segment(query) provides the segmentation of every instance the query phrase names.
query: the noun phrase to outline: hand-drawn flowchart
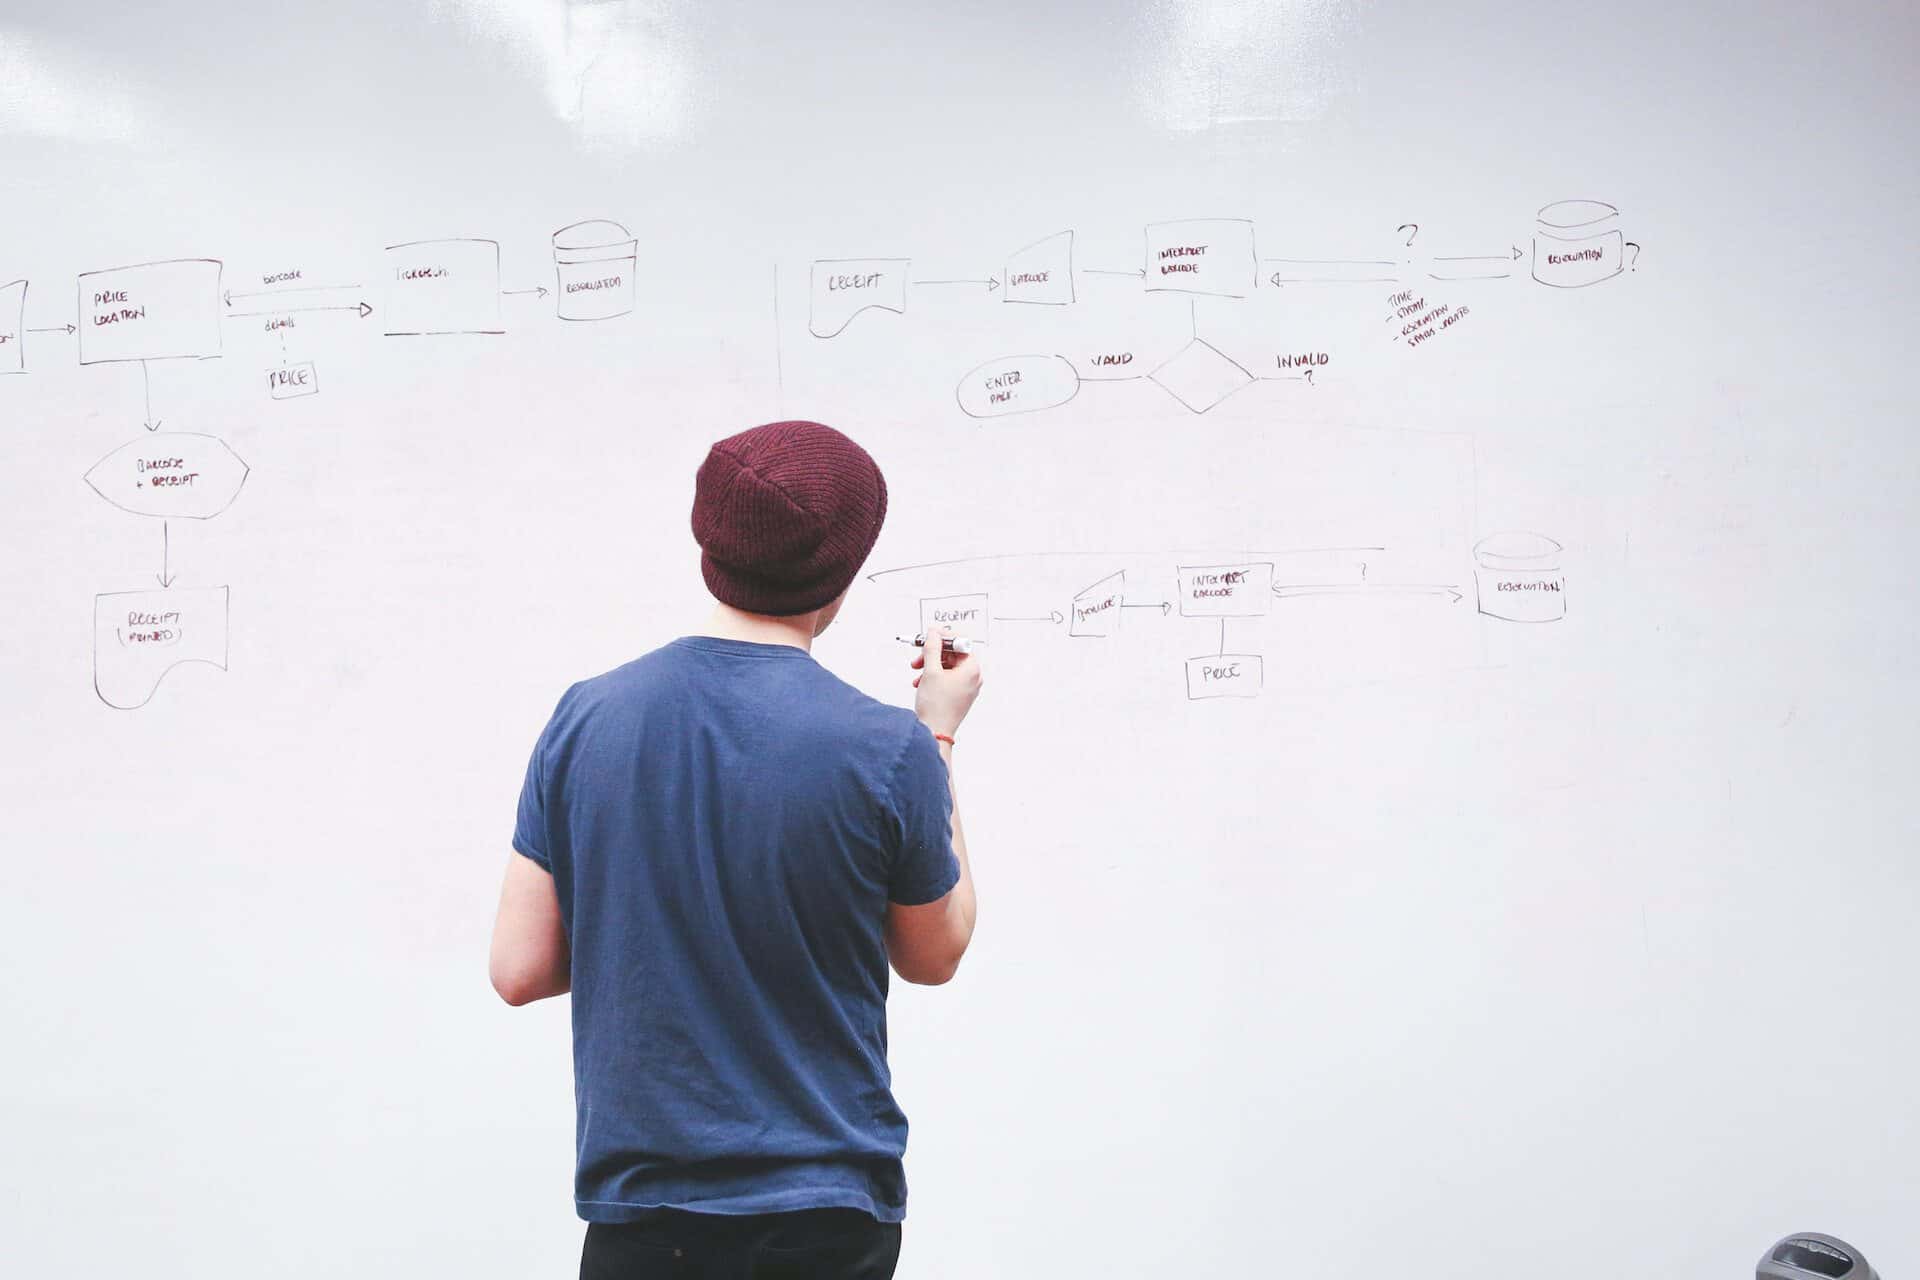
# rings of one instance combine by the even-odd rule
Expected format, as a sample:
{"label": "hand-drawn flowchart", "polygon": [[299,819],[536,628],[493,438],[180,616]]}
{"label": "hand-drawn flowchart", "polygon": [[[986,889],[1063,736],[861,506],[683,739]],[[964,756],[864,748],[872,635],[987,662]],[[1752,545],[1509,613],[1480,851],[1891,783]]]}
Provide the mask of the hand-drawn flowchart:
{"label": "hand-drawn flowchart", "polygon": [[[1005,615],[995,613],[992,592],[967,590],[919,597],[917,629],[921,634],[943,626],[979,645],[995,645],[995,622],[1003,635],[1012,623],[1020,633],[1051,632],[1071,641],[1114,639],[1130,628],[1137,613],[1150,625],[1173,619],[1199,620],[1204,651],[1184,660],[1184,692],[1190,701],[1257,697],[1265,683],[1265,656],[1247,644],[1246,625],[1286,607],[1285,602],[1311,597],[1389,598],[1420,597],[1448,610],[1471,601],[1479,617],[1500,622],[1547,623],[1566,617],[1566,587],[1561,544],[1541,533],[1504,530],[1481,539],[1474,547],[1472,581],[1402,581],[1370,573],[1369,564],[1388,553],[1385,546],[1325,547],[1250,555],[1164,555],[1165,566],[1146,580],[1151,585],[1130,587],[1127,569],[1114,569],[1046,608]],[[921,571],[982,571],[1001,561],[1044,558],[1036,553],[1023,556],[992,556],[876,570],[866,575],[872,583],[889,578],[910,584]],[[1057,553],[1097,563],[1101,553]],[[1139,561],[1139,553],[1114,553],[1106,559]]]}
{"label": "hand-drawn flowchart", "polygon": [[[1567,200],[1540,207],[1523,241],[1480,245],[1481,252],[1428,251],[1414,222],[1395,228],[1396,254],[1324,258],[1262,256],[1249,219],[1197,218],[1151,223],[1142,228],[1140,264],[1085,267],[1076,262],[1076,232],[1064,229],[1011,252],[996,273],[922,279],[910,257],[821,259],[809,265],[808,333],[823,341],[836,339],[867,312],[906,317],[925,288],[963,289],[992,307],[1100,308],[1116,287],[1187,298],[1185,337],[1081,343],[994,358],[962,373],[953,394],[960,411],[975,420],[1040,412],[1067,404],[1089,382],[1151,382],[1191,414],[1204,414],[1258,381],[1290,381],[1306,390],[1340,365],[1340,353],[1325,349],[1273,348],[1255,370],[1203,335],[1191,301],[1202,296],[1244,302],[1260,291],[1299,290],[1314,298],[1385,308],[1384,341],[1415,353],[1471,322],[1473,311],[1456,291],[1485,282],[1528,279],[1554,291],[1591,288],[1636,270],[1641,248],[1625,238],[1618,209],[1599,200]],[[1167,556],[1151,569],[1131,552],[1037,606],[1028,586],[1013,611],[997,614],[993,594],[964,582],[967,568],[1052,556],[1099,562],[1085,553],[1039,553],[878,570],[869,578],[899,584],[940,579],[940,593],[919,592],[918,631],[942,625],[977,643],[993,645],[995,630],[1024,646],[1039,632],[1070,642],[1115,640],[1140,627],[1185,623],[1197,633],[1182,672],[1184,692],[1192,701],[1256,698],[1266,683],[1267,656],[1255,639],[1263,620],[1301,599],[1336,597],[1430,603],[1436,610],[1466,609],[1489,626],[1557,622],[1568,614],[1562,543],[1542,533],[1502,530],[1452,550],[1458,568],[1441,576],[1391,573],[1385,547],[1318,549],[1306,555],[1238,551]]]}
{"label": "hand-drawn flowchart", "polygon": [[235,289],[224,284],[225,264],[218,258],[175,258],[79,273],[72,317],[36,326],[28,324],[29,279],[0,285],[0,373],[30,373],[29,345],[67,339],[78,365],[138,365],[141,375],[144,432],[106,452],[83,476],[94,493],[124,512],[159,522],[163,557],[153,587],[99,593],[93,604],[94,689],[102,702],[118,710],[146,706],[169,671],[186,662],[228,668],[230,588],[179,586],[172,555],[175,522],[212,520],[239,499],[249,466],[216,435],[171,427],[153,411],[151,364],[222,359],[232,330],[273,336],[279,359],[263,370],[262,389],[270,402],[317,396],[321,381],[314,361],[295,348],[303,325],[382,318],[381,335],[393,338],[504,334],[506,298],[553,299],[554,319],[571,322],[607,321],[633,311],[638,240],[616,221],[594,219],[565,226],[551,235],[553,287],[503,288],[499,244],[488,239],[417,240],[386,246],[379,266],[384,292],[377,310],[363,284],[314,280],[301,265],[276,266]]}
{"label": "hand-drawn flowchart", "polygon": [[[630,315],[635,307],[639,240],[617,221],[590,218],[558,229],[550,237],[552,282],[506,287],[499,241],[477,237],[404,240],[383,247],[371,273],[349,280],[284,263],[229,285],[224,261],[211,257],[173,258],[79,273],[71,318],[30,316],[27,278],[0,285],[0,373],[28,374],[43,343],[67,341],[78,366],[138,365],[142,381],[144,432],[105,451],[83,476],[92,491],[119,510],[160,523],[162,557],[153,585],[95,595],[93,632],[95,692],[111,708],[146,706],[169,671],[184,663],[229,664],[229,586],[178,586],[173,540],[176,523],[211,521],[241,497],[250,468],[223,439],[154,413],[151,365],[224,359],[243,335],[275,342],[257,384],[271,403],[319,395],[319,368],[301,338],[312,326],[378,321],[377,335],[392,339],[491,338],[506,333],[516,309],[551,301],[553,319],[590,324]],[[1588,288],[1636,269],[1639,247],[1623,237],[1617,209],[1598,201],[1561,201],[1537,211],[1530,255],[1516,244],[1501,253],[1364,259],[1261,258],[1249,220],[1206,218],[1148,224],[1138,268],[1077,268],[1074,231],[1052,233],[1008,254],[1000,272],[960,278],[915,278],[911,258],[822,259],[811,264],[809,330],[829,340],[870,309],[904,315],[917,289],[971,291],[1000,305],[1068,309],[1089,304],[1084,277],[1131,279],[1144,293],[1247,299],[1255,290],[1317,284],[1389,289],[1391,341],[1415,350],[1465,319],[1469,309],[1429,298],[1416,276],[1437,283],[1524,275],[1555,290]],[[1041,614],[1011,615],[1003,621],[1045,622],[1073,640],[1116,638],[1134,613],[1217,623],[1217,631],[1185,665],[1186,695],[1194,699],[1254,697],[1264,682],[1264,657],[1231,633],[1302,595],[1426,595],[1451,606],[1472,593],[1481,616],[1507,622],[1556,622],[1566,611],[1560,544],[1541,534],[1499,532],[1473,547],[1472,582],[1279,581],[1275,560],[1221,555],[1167,565],[1172,590],[1134,599],[1126,569],[1104,573]],[[1198,415],[1259,380],[1312,381],[1335,361],[1330,351],[1275,351],[1271,371],[1256,374],[1199,335],[1189,312],[1189,336],[1168,354],[1132,347],[996,358],[964,374],[954,394],[962,411],[980,419],[1064,405],[1088,381],[1150,381]],[[923,599],[921,626],[943,621],[984,642],[994,616],[985,592]],[[1398,228],[1410,250],[1419,227]]]}
{"label": "hand-drawn flowchart", "polygon": [[[1511,242],[1490,253],[1361,258],[1262,258],[1251,220],[1200,217],[1145,225],[1142,261],[1136,268],[1075,268],[1075,231],[1058,231],[1009,254],[1000,272],[970,279],[916,279],[911,258],[816,259],[809,268],[809,333],[817,339],[835,339],[868,310],[904,316],[917,289],[966,286],[1001,305],[1083,306],[1078,276],[1133,278],[1144,292],[1243,300],[1260,290],[1332,285],[1376,292],[1387,307],[1387,340],[1412,352],[1469,319],[1471,307],[1437,296],[1432,285],[1509,279],[1527,259],[1532,280],[1555,289],[1588,288],[1636,269],[1641,246],[1624,238],[1618,208],[1596,200],[1565,200],[1537,210],[1527,249]],[[1023,353],[994,358],[962,374],[953,394],[962,413],[978,419],[1037,412],[1065,405],[1089,382],[1151,381],[1191,413],[1203,414],[1257,381],[1306,383],[1335,363],[1333,351],[1276,348],[1257,373],[1203,337],[1189,307],[1188,339],[1169,350],[1149,350],[1147,342],[1062,353]],[[1420,230],[1409,222],[1396,228],[1410,251]]]}

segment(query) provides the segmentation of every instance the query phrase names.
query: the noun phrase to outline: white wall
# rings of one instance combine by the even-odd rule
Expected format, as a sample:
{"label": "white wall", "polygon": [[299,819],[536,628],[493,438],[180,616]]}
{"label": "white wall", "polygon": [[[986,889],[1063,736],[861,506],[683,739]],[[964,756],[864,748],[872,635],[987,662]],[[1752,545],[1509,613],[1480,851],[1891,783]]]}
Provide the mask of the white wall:
{"label": "white wall", "polygon": [[[912,1126],[904,1277],[1345,1274],[1743,1276],[1777,1236],[1813,1228],[1853,1239],[1889,1277],[1920,1268],[1915,905],[1915,398],[1909,378],[1916,22],[1892,6],[1290,4],[896,6],[352,2],[281,8],[176,1],[0,19],[0,281],[28,279],[22,330],[75,322],[78,275],[155,259],[212,258],[240,294],[283,270],[354,289],[236,302],[225,311],[359,304],[357,310],[214,319],[219,359],[81,366],[78,334],[19,333],[0,392],[7,876],[0,907],[0,1233],[20,1275],[566,1276],[576,1260],[566,1002],[511,1012],[485,986],[484,946],[525,752],[561,688],[696,625],[703,603],[686,523],[693,469],[709,440],[778,415],[833,421],[880,456],[894,500],[873,570],[965,559],[864,584],[819,657],[895,701],[920,598],[983,591],[1001,616],[1047,616],[1114,571],[1135,603],[1172,602],[1177,565],[1274,561],[1278,583],[1362,589],[1265,598],[1227,646],[1264,659],[1257,698],[1188,701],[1183,661],[1221,647],[1217,622],[1137,608],[1104,640],[1045,623],[1000,623],[960,762],[983,915],[960,980],[893,998],[894,1071]],[[463,236],[499,243],[502,291],[555,287],[554,229],[615,218],[640,242],[631,315],[567,324],[552,293],[499,297],[501,335],[393,338],[390,244]],[[1150,381],[1093,385],[1046,412],[973,419],[956,402],[963,374],[1001,356],[1129,350],[1156,366],[1194,333],[1256,373],[1287,351],[1326,351],[1313,382],[1257,382],[1197,415]],[[133,711],[95,695],[95,596],[160,588],[230,588],[225,667],[180,665]],[[1248,219],[1261,259],[1384,260],[1405,283],[1262,284],[1242,299],[1144,292],[1137,269],[1149,222]],[[108,453],[176,431],[217,436],[249,469],[230,507],[203,521],[130,514],[81,480]],[[1566,617],[1528,626],[1475,611],[1473,543],[1510,528],[1562,542]],[[1530,278],[1536,210],[1576,196],[1617,205],[1632,269],[1586,288],[1551,289]],[[828,340],[809,334],[813,261],[901,257],[922,284]],[[1057,231],[1075,231],[1073,305],[1002,302],[1008,257]],[[1387,294],[1408,287],[1470,315],[1416,350],[1390,341]],[[1505,278],[1442,284],[1436,260],[1523,250]],[[319,394],[271,400],[267,372],[310,361]]]}

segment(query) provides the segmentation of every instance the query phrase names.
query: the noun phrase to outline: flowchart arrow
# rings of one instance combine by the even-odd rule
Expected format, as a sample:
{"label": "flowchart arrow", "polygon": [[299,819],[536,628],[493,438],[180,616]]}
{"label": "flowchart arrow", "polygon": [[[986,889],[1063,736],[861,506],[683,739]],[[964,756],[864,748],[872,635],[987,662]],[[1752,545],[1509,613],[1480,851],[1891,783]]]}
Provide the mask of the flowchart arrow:
{"label": "flowchart arrow", "polygon": [[1518,261],[1523,255],[1523,250],[1517,246],[1510,246],[1510,254],[1454,256],[1436,256],[1432,261],[1439,262],[1495,262]]}
{"label": "flowchart arrow", "polygon": [[1524,255],[1519,246],[1510,246],[1510,254],[1493,255],[1440,256],[1431,259],[1432,264],[1464,264],[1458,267],[1445,267],[1440,270],[1428,272],[1429,278],[1441,281],[1506,278],[1512,273],[1507,270],[1477,274],[1467,274],[1475,269],[1472,264],[1498,264],[1504,268]]}
{"label": "flowchart arrow", "polygon": [[1272,588],[1276,597],[1289,598],[1317,595],[1416,594],[1448,595],[1455,604],[1463,598],[1457,586],[1450,584],[1368,584],[1278,585]]}
{"label": "flowchart arrow", "polygon": [[993,615],[991,620],[998,622],[1042,622],[1057,625],[1065,621],[1064,615],[1056,610],[1046,615],[1032,616],[1011,616]]}
{"label": "flowchart arrow", "polygon": [[28,333],[57,333],[64,332],[70,335],[77,331],[77,326],[70,323],[63,326],[29,328]]}
{"label": "flowchart arrow", "polygon": [[1145,273],[1144,268],[1129,270],[1111,270],[1083,268],[1081,274],[1089,274],[1119,276],[1128,276],[1144,279]]}
{"label": "flowchart arrow", "polygon": [[965,285],[984,286],[989,292],[998,288],[998,280],[994,278],[987,279],[953,279],[931,280],[915,280],[910,283],[914,285]]}
{"label": "flowchart arrow", "polygon": [[1158,609],[1163,617],[1169,613],[1172,607],[1171,602],[1163,601],[1155,603],[1122,603],[1121,608],[1126,609]]}
{"label": "flowchart arrow", "polygon": [[531,294],[536,294],[540,297],[546,297],[550,291],[541,285],[531,289],[507,290],[501,291],[503,296],[511,296]]}
{"label": "flowchart arrow", "polygon": [[157,431],[161,423],[153,418],[151,408],[150,383],[150,377],[146,360],[140,360],[143,378],[143,400],[145,408],[143,419],[143,426],[150,432]]}
{"label": "flowchart arrow", "polygon": [[1363,283],[1391,282],[1398,279],[1398,263],[1380,260],[1331,260],[1261,259],[1261,282],[1269,285]]}
{"label": "flowchart arrow", "polygon": [[170,574],[169,568],[170,552],[170,539],[169,522],[163,520],[163,571],[157,578],[163,588],[169,588],[176,578]]}
{"label": "flowchart arrow", "polygon": [[362,319],[373,313],[369,304],[362,301],[353,305],[329,305],[302,307],[282,308],[265,311],[228,311],[228,318],[268,317],[295,314],[322,312],[357,312]]}
{"label": "flowchart arrow", "polygon": [[230,290],[223,291],[222,298],[226,306],[231,308],[234,298],[270,297],[302,293],[355,290],[361,288],[361,284],[345,284],[343,285],[303,285],[281,289],[237,292]]}

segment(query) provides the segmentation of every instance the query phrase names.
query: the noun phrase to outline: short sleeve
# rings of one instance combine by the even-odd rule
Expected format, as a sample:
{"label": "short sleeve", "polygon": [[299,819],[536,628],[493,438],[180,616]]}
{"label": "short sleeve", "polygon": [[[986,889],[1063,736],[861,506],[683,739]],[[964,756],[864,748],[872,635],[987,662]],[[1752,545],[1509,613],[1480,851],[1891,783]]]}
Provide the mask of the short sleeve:
{"label": "short sleeve", "polygon": [[947,769],[930,732],[916,721],[893,773],[888,799],[890,824],[897,839],[890,868],[888,897],[900,905],[918,905],[939,900],[959,882],[960,866],[951,844],[952,797]]}
{"label": "short sleeve", "polygon": [[552,870],[550,857],[546,851],[547,832],[545,823],[546,801],[544,792],[545,774],[543,759],[545,740],[542,734],[531,755],[520,794],[512,845],[515,850],[548,871]]}
{"label": "short sleeve", "polygon": [[547,751],[555,726],[574,691],[571,687],[562,698],[536,742],[531,753],[519,799],[512,848],[551,873],[553,869],[549,848]]}

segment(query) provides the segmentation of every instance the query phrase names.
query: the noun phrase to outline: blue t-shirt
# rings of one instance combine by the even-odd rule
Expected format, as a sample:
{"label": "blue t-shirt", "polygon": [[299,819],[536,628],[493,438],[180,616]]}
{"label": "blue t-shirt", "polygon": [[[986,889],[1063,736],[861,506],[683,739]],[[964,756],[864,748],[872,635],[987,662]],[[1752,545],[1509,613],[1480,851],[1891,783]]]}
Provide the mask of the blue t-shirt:
{"label": "blue t-shirt", "polygon": [[885,1003],[890,979],[883,933],[887,901],[918,905],[944,896],[958,881],[947,774],[930,732],[908,711],[880,703],[839,680],[797,647],[687,636],[567,691],[533,751],[520,801],[513,847],[552,873],[571,948],[578,1212],[585,1221],[633,1221],[662,1206],[728,1215],[838,1206],[866,1210],[885,1223],[904,1219],[906,1118],[891,1093]]}

